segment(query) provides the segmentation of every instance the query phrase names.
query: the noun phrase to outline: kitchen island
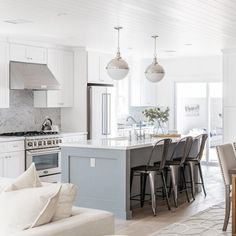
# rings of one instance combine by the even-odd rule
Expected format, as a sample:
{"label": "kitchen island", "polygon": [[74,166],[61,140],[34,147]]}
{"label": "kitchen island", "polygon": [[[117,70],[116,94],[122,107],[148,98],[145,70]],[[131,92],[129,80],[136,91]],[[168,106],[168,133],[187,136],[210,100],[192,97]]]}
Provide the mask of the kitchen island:
{"label": "kitchen island", "polygon": [[[131,219],[132,215],[130,199],[130,168],[134,166],[146,164],[153,146],[158,139],[130,140],[121,136],[120,138],[112,138],[96,140],[88,140],[75,143],[62,144],[62,182],[70,182],[78,186],[78,195],[75,205],[92,208],[108,210],[114,213],[118,218],[127,219]],[[132,194],[139,194],[139,179],[136,177],[133,183]],[[161,158],[161,145],[157,149],[157,160]],[[181,138],[174,138],[170,148],[173,149],[175,144]],[[194,144],[193,153],[197,149],[198,143]]]}

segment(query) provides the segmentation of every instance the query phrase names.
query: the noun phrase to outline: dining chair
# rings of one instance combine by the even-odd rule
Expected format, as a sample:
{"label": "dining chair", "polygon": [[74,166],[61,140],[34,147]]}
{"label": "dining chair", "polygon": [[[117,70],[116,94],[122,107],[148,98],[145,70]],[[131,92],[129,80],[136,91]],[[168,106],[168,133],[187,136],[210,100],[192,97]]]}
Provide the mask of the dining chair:
{"label": "dining chair", "polygon": [[222,174],[225,187],[225,215],[223,227],[222,231],[226,231],[227,229],[228,224],[230,215],[231,203],[231,190],[232,184],[231,175],[229,174],[229,170],[235,168],[236,168],[236,156],[234,148],[232,144],[223,144],[225,145],[220,145],[216,147],[218,158]]}
{"label": "dining chair", "polygon": [[[160,175],[162,183],[167,204],[169,210],[171,210],[168,194],[165,176],[164,171],[167,157],[170,144],[171,144],[171,139],[162,139],[158,141],[157,141],[153,147],[150,154],[146,165],[142,165],[134,167],[131,168],[130,177],[130,192],[132,189],[133,176],[139,176],[140,178],[140,193],[139,195],[131,196],[130,200],[137,200],[136,197],[140,197],[139,201],[140,201],[142,207],[144,203],[146,192],[145,194],[146,185],[146,181],[147,177],[148,177],[150,185],[151,196],[152,206],[152,210],[155,217],[156,215],[156,186],[155,179],[156,175]],[[161,147],[162,151],[160,156],[158,156],[156,151]],[[159,161],[157,160],[161,160],[159,165],[158,166],[154,165],[155,161]]]}

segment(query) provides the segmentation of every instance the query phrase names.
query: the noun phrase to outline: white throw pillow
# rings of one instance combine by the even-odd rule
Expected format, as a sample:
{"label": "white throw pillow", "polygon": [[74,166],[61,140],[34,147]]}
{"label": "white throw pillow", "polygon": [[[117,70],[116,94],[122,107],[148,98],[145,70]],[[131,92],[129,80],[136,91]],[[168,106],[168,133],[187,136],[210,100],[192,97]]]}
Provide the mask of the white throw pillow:
{"label": "white throw pillow", "polygon": [[17,231],[21,231],[26,229],[48,223],[50,222],[55,212],[59,196],[60,189],[60,185],[51,185],[46,187],[34,188],[27,188],[16,191],[4,192],[0,195],[0,234],[5,236]]}
{"label": "white throw pillow", "polygon": [[17,178],[8,186],[3,190],[5,191],[13,191],[25,188],[41,187],[42,185],[40,180],[34,163],[32,163],[30,167],[21,175]]}
{"label": "white throw pillow", "polygon": [[75,185],[73,184],[68,183],[59,184],[61,185],[61,187],[58,203],[55,214],[54,215],[52,219],[52,221],[55,221],[70,217],[72,213],[72,209],[75,198],[77,193],[77,189]]}

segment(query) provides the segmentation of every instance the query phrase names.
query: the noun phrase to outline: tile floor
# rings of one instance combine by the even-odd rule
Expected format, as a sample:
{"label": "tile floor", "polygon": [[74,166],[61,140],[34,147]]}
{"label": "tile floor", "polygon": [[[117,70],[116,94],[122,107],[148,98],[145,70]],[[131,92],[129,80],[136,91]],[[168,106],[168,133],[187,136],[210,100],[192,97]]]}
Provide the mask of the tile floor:
{"label": "tile floor", "polygon": [[122,220],[116,220],[116,234],[134,236],[145,236],[153,233],[169,225],[179,221],[187,219],[191,216],[197,213],[221,202],[224,201],[224,188],[222,178],[219,167],[209,166],[204,166],[203,168],[205,184],[207,193],[207,197],[202,193],[197,194],[196,200],[190,203],[185,202],[186,199],[184,195],[180,200],[180,205],[177,209],[173,206],[171,211],[168,211],[164,201],[158,201],[158,213],[156,217],[152,216],[151,206],[147,203],[142,209],[138,207],[135,209],[133,209],[133,219],[128,221]]}

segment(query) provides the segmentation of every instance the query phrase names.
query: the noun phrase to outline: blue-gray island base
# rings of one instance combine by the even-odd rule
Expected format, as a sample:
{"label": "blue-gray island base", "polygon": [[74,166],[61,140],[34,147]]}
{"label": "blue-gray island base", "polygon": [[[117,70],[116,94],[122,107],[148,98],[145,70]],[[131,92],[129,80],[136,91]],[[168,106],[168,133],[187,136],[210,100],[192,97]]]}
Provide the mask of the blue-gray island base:
{"label": "blue-gray island base", "polygon": [[[130,168],[139,165],[146,164],[154,142],[156,142],[152,140],[134,143],[126,141],[113,142],[109,140],[105,141],[104,140],[94,141],[89,140],[80,143],[68,144],[62,144],[62,182],[69,182],[78,185],[78,193],[75,205],[85,207],[106,210],[114,213],[116,217],[123,219],[132,219],[132,214],[130,200]],[[137,194],[139,190],[139,179],[135,177],[133,184],[133,189],[132,194]],[[157,161],[160,156],[158,153],[162,149],[161,145],[158,151],[157,149]],[[173,148],[175,144],[173,142],[172,147]]]}

